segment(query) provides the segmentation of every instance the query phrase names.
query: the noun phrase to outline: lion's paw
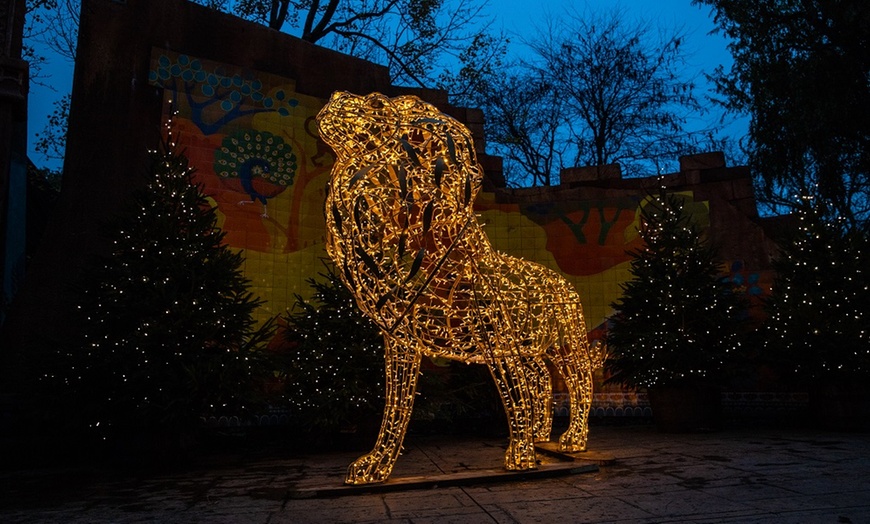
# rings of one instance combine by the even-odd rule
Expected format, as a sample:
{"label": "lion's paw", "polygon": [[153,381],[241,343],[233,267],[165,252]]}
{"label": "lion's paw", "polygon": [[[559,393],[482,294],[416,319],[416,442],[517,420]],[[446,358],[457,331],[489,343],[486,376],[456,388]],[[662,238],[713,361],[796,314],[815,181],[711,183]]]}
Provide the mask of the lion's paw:
{"label": "lion's paw", "polygon": [[518,441],[511,441],[508,447],[505,457],[505,467],[509,470],[524,470],[533,469],[537,467],[534,444],[530,442]]}
{"label": "lion's paw", "polygon": [[388,478],[394,465],[383,454],[377,453],[370,453],[360,457],[349,466],[345,482],[347,484],[354,485],[358,485],[383,482]]}
{"label": "lion's paw", "polygon": [[560,445],[559,447],[560,451],[569,453],[578,452],[586,451],[586,439],[573,434],[569,431],[562,435],[559,440]]}

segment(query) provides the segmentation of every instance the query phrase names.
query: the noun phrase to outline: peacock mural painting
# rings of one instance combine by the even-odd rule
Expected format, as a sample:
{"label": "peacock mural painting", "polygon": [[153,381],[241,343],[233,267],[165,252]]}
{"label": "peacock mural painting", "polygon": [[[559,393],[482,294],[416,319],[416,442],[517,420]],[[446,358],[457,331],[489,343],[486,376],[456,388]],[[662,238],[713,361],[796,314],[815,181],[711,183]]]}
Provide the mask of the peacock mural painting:
{"label": "peacock mural painting", "polygon": [[297,158],[290,145],[284,142],[282,138],[269,132],[247,129],[225,136],[220,148],[215,150],[215,172],[230,189],[248,194],[251,199],[240,201],[238,205],[261,203],[263,207],[262,217],[268,217],[267,200],[276,196],[292,185],[298,167]]}

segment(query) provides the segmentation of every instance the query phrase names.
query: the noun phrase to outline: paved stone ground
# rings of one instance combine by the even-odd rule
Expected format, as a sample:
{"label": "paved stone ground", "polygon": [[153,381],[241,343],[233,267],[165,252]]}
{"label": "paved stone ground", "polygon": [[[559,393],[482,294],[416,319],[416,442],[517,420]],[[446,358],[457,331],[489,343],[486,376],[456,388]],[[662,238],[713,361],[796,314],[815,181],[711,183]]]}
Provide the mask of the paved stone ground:
{"label": "paved stone ground", "polygon": [[[343,490],[340,496],[297,498],[306,488],[327,486],[340,487],[346,466],[359,453],[332,453],[303,456],[289,451],[243,463],[237,459],[217,460],[180,472],[142,476],[117,476],[77,470],[0,472],[0,522],[80,523],[189,522],[218,523],[372,522],[445,523],[570,523],[870,523],[870,434],[829,433],[803,430],[735,429],[708,434],[664,435],[650,426],[592,426],[589,449],[616,459],[594,471],[547,477],[529,477],[495,481],[478,478],[456,485],[437,487],[437,480],[442,474],[499,468],[505,443],[501,440],[410,436],[392,479],[424,476],[433,482],[424,488],[408,489],[397,485],[381,491]],[[541,454],[542,471],[557,461]]]}

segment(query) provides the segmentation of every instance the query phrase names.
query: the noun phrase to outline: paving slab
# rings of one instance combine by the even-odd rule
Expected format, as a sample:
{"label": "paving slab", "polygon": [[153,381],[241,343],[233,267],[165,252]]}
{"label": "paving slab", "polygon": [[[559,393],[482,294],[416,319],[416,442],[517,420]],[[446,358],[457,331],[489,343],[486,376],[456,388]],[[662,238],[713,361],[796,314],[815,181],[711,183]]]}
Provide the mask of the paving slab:
{"label": "paving slab", "polygon": [[317,485],[299,485],[288,493],[291,499],[303,498],[349,496],[392,491],[402,491],[452,486],[467,486],[480,483],[529,481],[557,476],[596,472],[599,468],[595,463],[579,464],[572,461],[552,464],[543,464],[534,469],[523,471],[507,471],[503,469],[480,469],[436,475],[430,475],[403,477],[393,477],[382,483],[363,485],[339,485],[334,482]]}
{"label": "paving slab", "polygon": [[[409,435],[393,474],[391,489],[372,488],[347,497],[340,492],[346,468],[360,452],[308,453],[287,449],[246,459],[214,457],[196,466],[171,472],[118,474],[94,468],[0,471],[0,523],[137,523],[141,522],[364,523],[395,522],[521,523],[532,522],[661,523],[870,523],[870,434],[743,428],[704,434],[664,435],[648,425],[591,427],[588,453],[579,455],[591,461],[577,463],[541,451],[538,471],[563,471],[559,475],[513,474],[501,470],[506,440],[489,438]],[[331,493],[321,490],[315,498],[294,498],[293,494],[310,487],[339,490]],[[588,471],[572,472],[572,468],[591,466]]]}

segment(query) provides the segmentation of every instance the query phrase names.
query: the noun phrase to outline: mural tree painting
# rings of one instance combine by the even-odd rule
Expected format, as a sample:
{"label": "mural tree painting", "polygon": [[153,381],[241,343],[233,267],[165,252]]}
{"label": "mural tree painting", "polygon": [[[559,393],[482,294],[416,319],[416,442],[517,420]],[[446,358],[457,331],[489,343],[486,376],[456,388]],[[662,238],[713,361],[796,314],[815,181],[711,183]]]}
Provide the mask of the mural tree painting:
{"label": "mural tree painting", "polygon": [[[593,243],[600,246],[606,245],[612,228],[620,221],[624,211],[633,211],[637,209],[637,201],[633,199],[622,199],[607,202],[608,206],[603,202],[585,202],[577,206],[569,206],[564,203],[554,202],[526,205],[525,209],[531,218],[539,220],[543,225],[554,217],[564,224],[571,232],[576,242],[580,244],[588,244]],[[596,217],[597,231],[587,228],[593,215]],[[593,237],[592,243],[587,237],[587,233],[591,233]],[[607,215],[608,209],[612,214],[609,218]]]}
{"label": "mural tree painting", "polygon": [[[149,72],[149,81],[185,97],[185,102],[189,105],[191,119],[205,135],[211,135],[236,119],[259,113],[275,111],[282,116],[288,116],[292,108],[298,105],[298,101],[288,96],[284,90],[277,90],[272,96],[262,92],[263,84],[259,79],[246,78],[240,74],[229,74],[220,67],[212,70],[204,67],[201,60],[183,54],[173,57],[165,54],[158,57],[156,67]],[[219,115],[212,120],[206,120],[206,116],[214,113]]]}
{"label": "mural tree painting", "polygon": [[304,193],[309,182],[327,171],[331,156],[324,156],[310,123],[321,102],[295,92],[293,80],[164,50],[153,49],[149,77],[151,84],[165,89],[164,97],[175,108],[180,142],[190,153],[191,164],[197,168],[197,179],[219,209],[228,233],[227,240],[231,246],[265,252],[294,251],[304,246],[298,237]]}
{"label": "mural tree painting", "polygon": [[[604,201],[566,202],[551,202],[521,205],[522,213],[546,231],[546,248],[552,254],[560,270],[570,275],[590,275],[599,273],[631,259],[627,251],[639,245],[640,239],[635,235],[625,236],[626,229],[632,229],[639,200],[635,198],[621,198]],[[575,256],[578,248],[583,250],[584,257]]]}

